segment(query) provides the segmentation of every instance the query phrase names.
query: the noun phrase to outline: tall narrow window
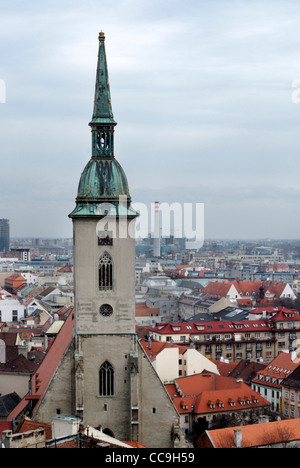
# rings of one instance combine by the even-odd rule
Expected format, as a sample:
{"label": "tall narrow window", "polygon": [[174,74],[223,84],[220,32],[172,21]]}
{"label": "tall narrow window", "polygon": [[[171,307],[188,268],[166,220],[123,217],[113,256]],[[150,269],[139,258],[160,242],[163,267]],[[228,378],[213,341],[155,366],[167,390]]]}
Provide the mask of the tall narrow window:
{"label": "tall narrow window", "polygon": [[112,260],[110,256],[106,251],[100,258],[99,261],[99,289],[102,290],[112,290],[113,276],[113,265]]}
{"label": "tall narrow window", "polygon": [[99,375],[99,395],[102,396],[113,396],[114,394],[114,371],[112,365],[107,361],[105,361],[100,368]]}

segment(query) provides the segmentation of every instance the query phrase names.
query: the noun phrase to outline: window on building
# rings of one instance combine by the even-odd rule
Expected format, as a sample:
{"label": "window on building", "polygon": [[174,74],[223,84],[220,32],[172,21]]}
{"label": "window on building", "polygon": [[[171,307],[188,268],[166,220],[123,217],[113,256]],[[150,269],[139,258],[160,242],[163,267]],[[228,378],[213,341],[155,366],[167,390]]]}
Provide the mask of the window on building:
{"label": "window on building", "polygon": [[99,262],[99,289],[102,290],[112,290],[113,284],[113,264],[111,256],[106,252],[100,257]]}
{"label": "window on building", "polygon": [[99,373],[99,395],[102,396],[110,396],[114,395],[114,370],[111,364],[107,361],[106,361],[101,365]]}
{"label": "window on building", "polygon": [[102,304],[100,307],[100,313],[103,317],[107,317],[111,316],[113,312],[113,308],[108,304]]}

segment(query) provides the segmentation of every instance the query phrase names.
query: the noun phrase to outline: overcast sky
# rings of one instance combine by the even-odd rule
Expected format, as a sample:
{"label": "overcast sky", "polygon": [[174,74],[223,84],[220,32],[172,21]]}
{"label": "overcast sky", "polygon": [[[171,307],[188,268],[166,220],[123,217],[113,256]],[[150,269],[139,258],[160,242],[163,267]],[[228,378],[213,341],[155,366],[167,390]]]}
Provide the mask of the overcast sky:
{"label": "overcast sky", "polygon": [[118,123],[115,134],[115,156],[126,172],[133,201],[141,203],[160,202],[205,203],[205,238],[299,238],[300,228],[299,210],[300,96],[300,0],[77,0],[0,0],[0,154],[1,160],[0,183],[1,190],[0,218],[10,218],[12,237],[72,237],[72,223],[67,215],[73,210],[80,175],[91,155],[91,139],[89,123],[92,115],[98,46],[98,33],[104,30],[114,117]]}

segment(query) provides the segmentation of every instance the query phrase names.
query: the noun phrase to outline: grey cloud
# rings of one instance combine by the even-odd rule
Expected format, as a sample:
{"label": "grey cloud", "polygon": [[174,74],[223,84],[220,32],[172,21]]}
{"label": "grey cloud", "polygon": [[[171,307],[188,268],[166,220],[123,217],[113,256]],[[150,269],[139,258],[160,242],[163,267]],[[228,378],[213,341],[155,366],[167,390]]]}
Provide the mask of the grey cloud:
{"label": "grey cloud", "polygon": [[[286,234],[299,235],[299,220],[295,213],[299,199],[300,104],[291,103],[292,81],[300,76],[299,60],[299,3],[292,0],[267,2],[183,0],[141,2],[137,0],[83,0],[40,2],[35,0],[7,2],[0,0],[1,13],[0,26],[1,79],[6,81],[7,103],[0,106],[1,163],[0,180],[2,191],[0,203],[1,215],[10,218],[17,234],[24,232],[37,236],[55,228],[57,216],[56,237],[71,231],[67,215],[73,206],[80,174],[90,156],[90,131],[88,124],[92,110],[97,51],[97,35],[101,29],[105,31],[114,116],[118,124],[116,131],[116,157],[125,169],[134,198],[142,200],[199,200],[205,202],[210,231],[215,231],[218,218],[226,235],[244,232],[240,222],[223,214],[243,209],[262,221],[255,225],[247,220],[248,234],[257,237],[265,222],[264,233],[269,228],[265,220],[267,206],[270,230],[284,234],[276,219],[280,209]],[[39,204],[37,198],[41,189],[43,203]]]}

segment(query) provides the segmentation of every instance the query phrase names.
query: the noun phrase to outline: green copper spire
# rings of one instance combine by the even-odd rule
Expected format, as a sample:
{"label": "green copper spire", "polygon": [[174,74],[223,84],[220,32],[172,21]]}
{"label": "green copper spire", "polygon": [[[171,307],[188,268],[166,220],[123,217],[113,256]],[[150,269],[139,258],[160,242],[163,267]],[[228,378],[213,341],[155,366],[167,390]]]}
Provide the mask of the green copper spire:
{"label": "green copper spire", "polygon": [[105,48],[105,36],[102,31],[99,35],[99,47],[97,68],[95,89],[94,106],[92,119],[89,124],[92,128],[92,156],[114,156],[114,134],[114,127],[116,123],[113,118],[109,83],[108,72]]}
{"label": "green copper spire", "polygon": [[106,56],[104,44],[105,38],[104,33],[99,33],[99,47],[95,91],[94,107],[92,119],[90,123],[92,135],[92,154],[90,160],[86,165],[82,173],[80,178],[76,200],[76,207],[69,216],[72,218],[98,216],[104,215],[103,210],[107,211],[107,203],[114,208],[116,216],[121,216],[136,217],[137,214],[130,206],[131,199],[127,179],[123,169],[114,156],[114,128],[116,124],[113,118],[111,103]]}

